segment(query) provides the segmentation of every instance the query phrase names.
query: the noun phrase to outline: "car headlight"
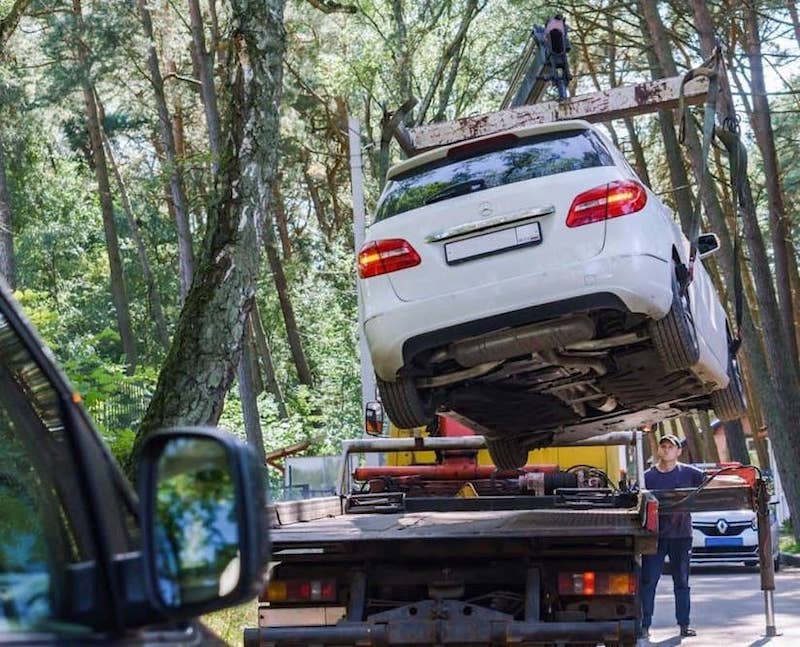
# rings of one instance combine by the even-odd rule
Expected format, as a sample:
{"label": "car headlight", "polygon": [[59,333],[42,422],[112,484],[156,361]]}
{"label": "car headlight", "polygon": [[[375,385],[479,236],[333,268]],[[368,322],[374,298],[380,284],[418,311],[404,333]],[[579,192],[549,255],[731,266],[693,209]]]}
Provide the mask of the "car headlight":
{"label": "car headlight", "polygon": [[755,531],[757,531],[758,527],[758,523],[757,516],[754,516],[751,523],[751,528]]}

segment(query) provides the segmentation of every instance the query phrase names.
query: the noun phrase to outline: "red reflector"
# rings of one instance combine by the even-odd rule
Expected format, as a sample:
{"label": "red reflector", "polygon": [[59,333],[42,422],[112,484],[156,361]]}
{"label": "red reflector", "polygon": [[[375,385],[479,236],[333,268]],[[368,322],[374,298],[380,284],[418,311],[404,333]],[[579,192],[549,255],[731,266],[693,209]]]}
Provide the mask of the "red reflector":
{"label": "red reflector", "polygon": [[574,200],[569,210],[566,222],[568,227],[576,227],[637,212],[643,209],[647,201],[647,195],[645,189],[637,182],[629,180],[611,182],[592,189],[578,195]]}
{"label": "red reflector", "polygon": [[381,275],[416,266],[421,262],[420,256],[408,242],[402,239],[383,239],[366,243],[359,252],[358,259],[359,277],[366,278]]}
{"label": "red reflector", "polygon": [[583,575],[583,590],[584,594],[589,595],[594,595],[596,591],[595,584],[595,572],[585,572]]}
{"label": "red reflector", "polygon": [[645,509],[645,518],[644,527],[649,531],[653,533],[658,533],[659,528],[658,525],[658,501],[655,499],[647,501]]}
{"label": "red reflector", "polygon": [[318,579],[314,580],[271,580],[265,599],[271,602],[334,602],[337,598],[337,588],[335,579]]}

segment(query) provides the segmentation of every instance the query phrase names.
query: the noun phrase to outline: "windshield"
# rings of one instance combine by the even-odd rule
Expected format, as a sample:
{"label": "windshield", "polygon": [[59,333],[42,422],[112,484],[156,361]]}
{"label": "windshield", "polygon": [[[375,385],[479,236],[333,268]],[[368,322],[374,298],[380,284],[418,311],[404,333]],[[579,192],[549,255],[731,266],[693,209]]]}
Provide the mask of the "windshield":
{"label": "windshield", "polygon": [[413,168],[388,183],[378,204],[375,222],[431,203],[470,193],[530,179],[593,167],[614,165],[612,158],[595,134],[587,130],[576,130],[551,133],[522,138],[504,136],[493,140],[470,143],[450,150],[447,158],[438,160],[428,165]]}
{"label": "windshield", "polygon": [[68,594],[69,584],[80,570],[76,565],[92,560],[94,556],[77,470],[65,430],[59,396],[1,312],[0,315],[0,471],[0,632],[54,631],[71,633],[89,631],[85,626],[65,620],[81,605]]}

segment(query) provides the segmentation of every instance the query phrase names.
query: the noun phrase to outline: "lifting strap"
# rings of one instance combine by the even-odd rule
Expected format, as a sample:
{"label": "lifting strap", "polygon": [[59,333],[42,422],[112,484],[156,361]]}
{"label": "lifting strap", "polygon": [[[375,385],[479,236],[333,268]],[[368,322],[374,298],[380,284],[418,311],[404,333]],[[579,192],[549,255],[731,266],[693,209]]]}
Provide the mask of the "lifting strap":
{"label": "lifting strap", "polygon": [[729,158],[731,187],[735,213],[734,229],[731,233],[733,240],[733,295],[736,329],[732,334],[729,350],[734,357],[741,344],[741,325],[743,305],[743,289],[741,276],[739,223],[744,203],[744,184],[747,168],[747,153],[739,137],[739,119],[734,114],[726,117],[722,128],[715,127],[717,98],[719,93],[719,76],[724,73],[724,60],[721,49],[718,45],[709,59],[700,66],[687,72],[681,83],[679,98],[679,108],[680,120],[679,139],[682,144],[685,140],[687,115],[684,97],[684,87],[691,79],[706,75],[709,81],[709,87],[704,109],[703,137],[701,155],[701,167],[695,204],[687,236],[691,247],[686,269],[681,278],[681,289],[684,294],[693,278],[701,220],[701,208],[705,179],[708,169],[708,156],[714,135],[725,145]]}
{"label": "lifting strap", "polygon": [[716,108],[719,86],[719,79],[718,72],[722,64],[721,48],[716,47],[711,57],[700,66],[688,71],[684,76],[681,82],[679,94],[679,141],[684,144],[686,132],[686,122],[687,114],[685,104],[684,89],[686,84],[693,79],[704,76],[708,78],[709,86],[704,111],[703,136],[701,154],[701,166],[695,205],[687,235],[690,245],[689,259],[681,281],[681,290],[684,295],[693,278],[694,265],[697,254],[697,244],[700,230],[702,198],[706,174],[708,170],[708,157],[713,136],[716,117]]}

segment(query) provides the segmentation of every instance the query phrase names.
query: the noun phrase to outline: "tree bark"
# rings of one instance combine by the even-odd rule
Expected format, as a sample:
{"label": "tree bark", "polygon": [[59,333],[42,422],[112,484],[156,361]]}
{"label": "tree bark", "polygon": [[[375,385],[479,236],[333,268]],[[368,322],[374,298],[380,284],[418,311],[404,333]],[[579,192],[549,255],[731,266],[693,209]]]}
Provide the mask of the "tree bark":
{"label": "tree bark", "polygon": [[313,376],[305,355],[303,348],[302,340],[296,319],[283,266],[275,245],[274,226],[272,221],[271,214],[267,213],[264,234],[266,251],[274,282],[278,295],[285,326],[290,350],[300,383],[311,386],[313,385]]}
{"label": "tree bark", "polygon": [[271,208],[271,188],[277,163],[279,118],[285,33],[283,26],[283,0],[231,0],[232,44],[228,66],[233,72],[225,147],[215,185],[217,196],[209,205],[208,225],[194,281],[182,309],[170,351],[159,376],[157,387],[136,437],[132,457],[127,466],[131,472],[142,442],[157,429],[175,425],[216,425],[239,358],[249,309],[252,305],[260,257],[258,240],[262,227],[261,217]]}
{"label": "tree bark", "polygon": [[288,220],[283,195],[280,186],[280,181],[275,181],[273,188],[273,193],[274,209],[276,224],[281,244],[283,258],[288,262],[292,257],[292,245],[288,227]]}
{"label": "tree bark", "polygon": [[[112,295],[123,352],[126,360],[128,374],[134,374],[137,362],[137,351],[131,322],[123,269],[109,180],[107,162],[104,151],[94,87],[86,71],[81,76],[87,127],[89,133],[92,156],[99,193],[109,265]],[[82,65],[87,65],[89,53],[81,37],[83,25],[81,0],[72,0],[73,10],[79,30],[77,45],[77,56]]]}
{"label": "tree bark", "polygon": [[0,134],[0,273],[13,291],[16,287],[16,264],[15,259],[12,214],[12,209],[5,168],[4,145],[1,131]]}
{"label": "tree bark", "polygon": [[794,324],[795,309],[792,296],[787,243],[790,239],[786,222],[786,211],[783,192],[780,180],[781,172],[779,167],[772,126],[770,109],[766,92],[759,34],[758,16],[754,0],[744,3],[745,27],[745,39],[751,74],[751,88],[753,108],[751,125],[761,153],[768,201],[769,218],[772,241],[778,299],[785,341],[796,363],[798,356]]}
{"label": "tree bark", "polygon": [[[797,396],[800,390],[795,357],[790,356],[785,342],[776,300],[772,285],[767,254],[756,217],[749,181],[746,177],[743,195],[743,214],[745,238],[750,255],[763,327],[765,345],[772,382],[775,407],[765,406],[764,411],[775,415],[776,426],[770,426],[770,436],[774,444],[781,480],[784,485],[792,518],[800,520],[800,400]],[[691,5],[704,56],[710,56],[715,46],[714,27],[708,8],[703,0],[689,0]],[[732,96],[728,85],[723,77],[720,84],[720,116],[724,118],[734,114]],[[800,522],[794,526],[794,538],[800,542]]]}
{"label": "tree bark", "polygon": [[703,449],[703,455],[706,461],[713,463],[720,463],[719,451],[714,438],[713,429],[711,428],[709,412],[703,411],[698,414],[700,421],[700,429],[702,437],[701,442]]}
{"label": "tree bark", "polygon": [[277,378],[271,351],[260,314],[260,310],[256,301],[251,312],[250,323],[253,331],[253,335],[263,367],[266,384],[266,388],[275,398],[279,414],[281,418],[286,419],[288,416],[281,388]]}
{"label": "tree bark", "polygon": [[164,82],[155,45],[154,33],[151,16],[146,0],[139,0],[140,19],[148,42],[148,66],[158,117],[161,142],[164,151],[169,189],[173,204],[178,238],[179,263],[181,284],[181,302],[185,299],[191,284],[194,267],[194,254],[192,237],[189,222],[189,208],[180,167],[178,160],[172,124],[164,90]]}

